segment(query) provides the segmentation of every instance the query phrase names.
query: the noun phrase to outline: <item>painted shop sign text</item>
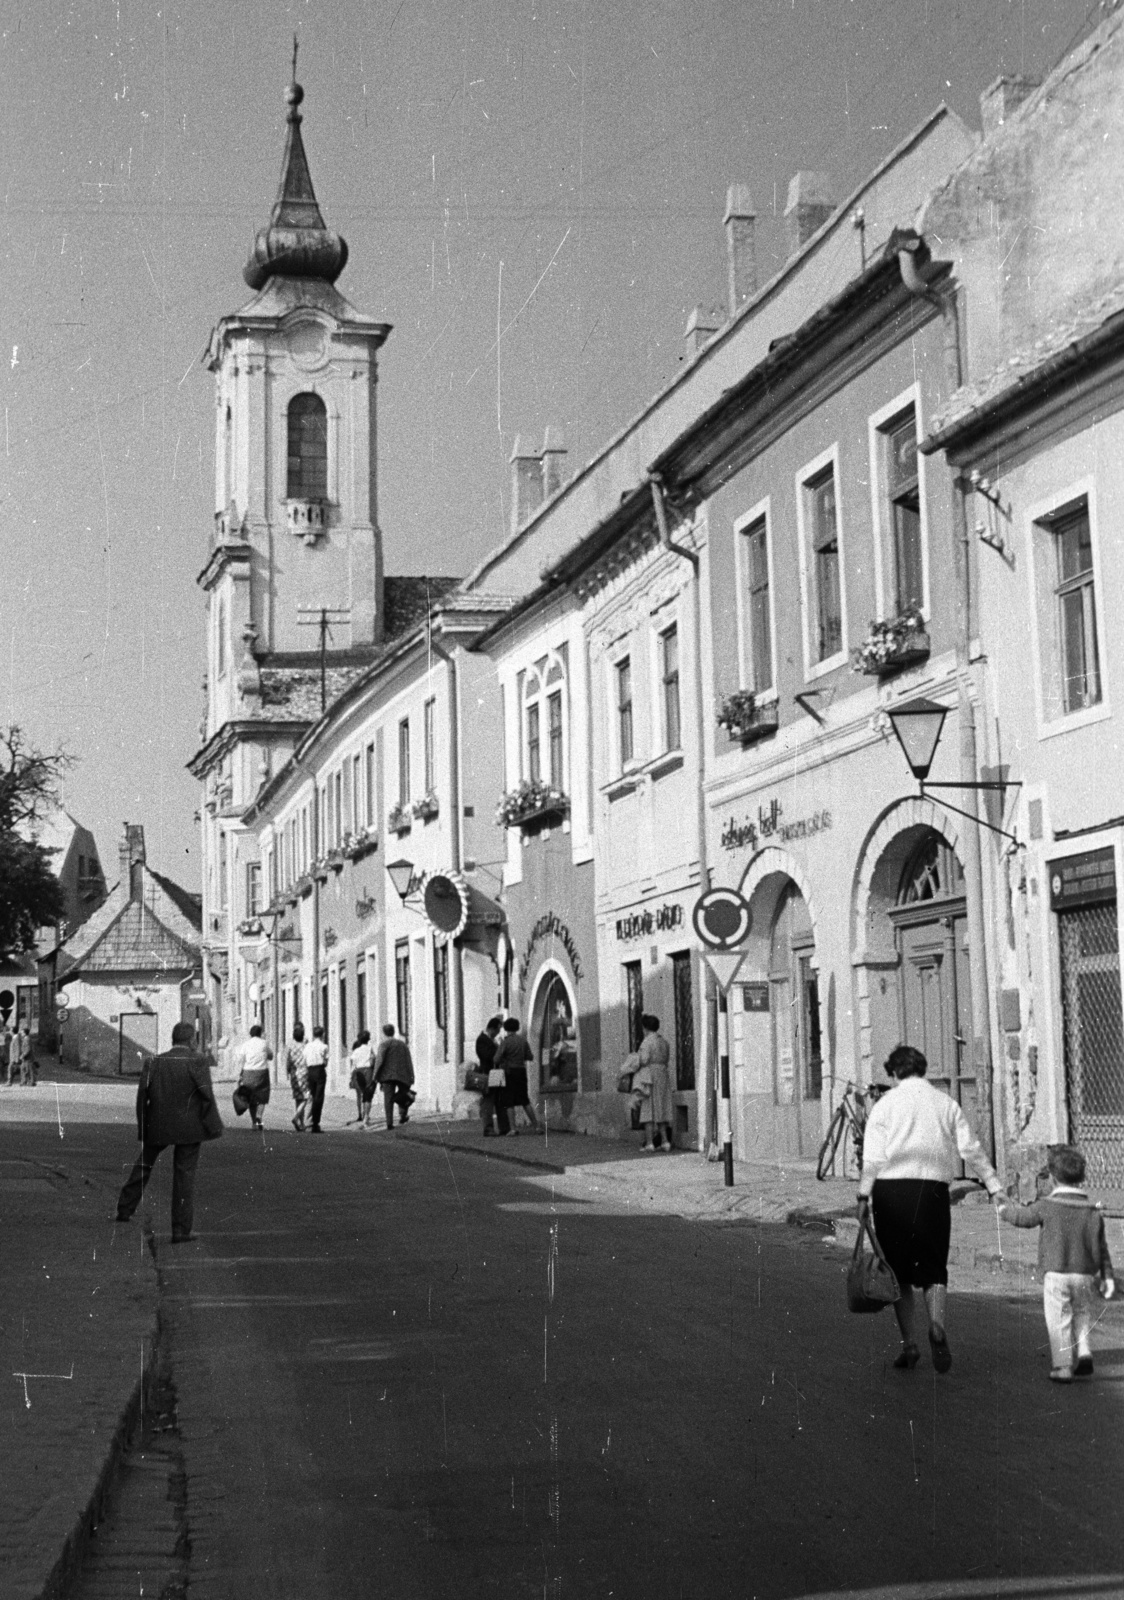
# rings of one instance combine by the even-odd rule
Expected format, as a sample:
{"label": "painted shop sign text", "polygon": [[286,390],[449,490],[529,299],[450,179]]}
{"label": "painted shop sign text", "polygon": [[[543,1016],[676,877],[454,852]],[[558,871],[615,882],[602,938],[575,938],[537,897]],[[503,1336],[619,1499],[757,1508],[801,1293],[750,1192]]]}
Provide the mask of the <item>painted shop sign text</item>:
{"label": "painted shop sign text", "polygon": [[656,932],[673,930],[682,926],[684,922],[683,908],[680,904],[665,903],[653,911],[648,909],[616,920],[616,936],[619,941],[628,941],[648,936]]}
{"label": "painted shop sign text", "polygon": [[730,852],[747,845],[754,850],[761,841],[772,840],[781,844],[810,838],[833,827],[831,811],[822,810],[790,822],[783,821],[783,806],[775,797],[767,805],[758,806],[756,817],[730,818],[720,836],[722,846]]}
{"label": "painted shop sign text", "polygon": [[569,929],[554,913],[550,912],[541,916],[532,929],[519,966],[519,989],[524,990],[533,953],[538,943],[549,936],[557,938],[568,956],[575,978],[580,981],[583,973],[577,948]]}

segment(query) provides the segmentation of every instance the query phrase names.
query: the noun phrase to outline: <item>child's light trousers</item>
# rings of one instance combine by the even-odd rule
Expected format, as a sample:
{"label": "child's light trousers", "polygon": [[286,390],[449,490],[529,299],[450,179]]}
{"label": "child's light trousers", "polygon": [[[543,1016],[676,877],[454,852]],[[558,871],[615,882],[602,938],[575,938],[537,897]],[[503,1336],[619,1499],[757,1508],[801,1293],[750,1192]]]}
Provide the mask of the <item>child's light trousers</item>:
{"label": "child's light trousers", "polygon": [[1051,1362],[1054,1369],[1072,1369],[1077,1359],[1091,1356],[1090,1337],[1098,1298],[1095,1279],[1092,1275],[1049,1271],[1044,1274],[1043,1285],[1044,1310],[1051,1351]]}

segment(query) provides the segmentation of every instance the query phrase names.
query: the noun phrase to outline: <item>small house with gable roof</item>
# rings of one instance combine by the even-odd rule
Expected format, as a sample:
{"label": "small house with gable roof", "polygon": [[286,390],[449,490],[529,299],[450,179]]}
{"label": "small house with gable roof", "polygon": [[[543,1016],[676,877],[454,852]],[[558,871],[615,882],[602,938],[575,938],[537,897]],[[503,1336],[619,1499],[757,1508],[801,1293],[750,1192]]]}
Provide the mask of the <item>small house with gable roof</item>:
{"label": "small house with gable roof", "polygon": [[59,1054],[65,1064],[100,1075],[137,1073],[142,1059],[170,1046],[172,1026],[181,1020],[199,1021],[189,996],[201,980],[201,907],[199,898],[147,866],[143,826],[126,822],[120,848],[120,878],[98,910],[50,956],[59,1027]]}

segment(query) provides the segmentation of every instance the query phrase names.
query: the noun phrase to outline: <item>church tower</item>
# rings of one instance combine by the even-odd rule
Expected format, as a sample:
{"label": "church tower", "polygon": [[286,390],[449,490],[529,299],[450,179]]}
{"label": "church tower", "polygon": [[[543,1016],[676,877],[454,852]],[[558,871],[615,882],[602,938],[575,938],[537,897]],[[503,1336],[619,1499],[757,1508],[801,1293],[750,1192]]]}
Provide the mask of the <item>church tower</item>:
{"label": "church tower", "polygon": [[372,660],[383,633],[383,570],[377,507],[376,357],[391,328],[354,309],[334,285],[349,258],[346,241],[327,227],[317,202],[301,133],[303,89],[294,80],[285,91],[287,118],[280,187],[268,224],[258,232],[243,277],[254,295],[240,310],[221,319],[211,336],[204,363],[215,376],[216,492],[210,555],[198,579],[206,598],[207,663],[201,745],[189,766],[202,783],[204,938],[212,984],[211,1007],[216,1040],[241,1036],[254,1018],[253,1000],[230,989],[239,927],[261,903],[250,837],[242,835],[240,815],[336,694]]}

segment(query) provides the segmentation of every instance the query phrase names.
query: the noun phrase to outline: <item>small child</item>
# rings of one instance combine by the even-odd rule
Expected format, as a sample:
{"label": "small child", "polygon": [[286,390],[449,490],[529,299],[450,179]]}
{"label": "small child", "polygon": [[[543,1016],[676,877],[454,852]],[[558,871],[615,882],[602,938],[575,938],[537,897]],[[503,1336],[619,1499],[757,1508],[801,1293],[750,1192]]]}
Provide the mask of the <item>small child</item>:
{"label": "small child", "polygon": [[1076,1377],[1090,1377],[1094,1370],[1090,1342],[1094,1303],[1098,1291],[1108,1300],[1115,1292],[1113,1269],[1106,1242],[1103,1215],[1082,1187],[1087,1166],[1082,1152],[1071,1146],[1057,1146],[1049,1153],[1048,1170],[1055,1184],[1050,1194],[1026,1206],[1005,1201],[998,1213],[1007,1221],[1021,1228],[1041,1227],[1037,1265],[1043,1276],[1044,1311],[1051,1352],[1050,1380],[1069,1383]]}

